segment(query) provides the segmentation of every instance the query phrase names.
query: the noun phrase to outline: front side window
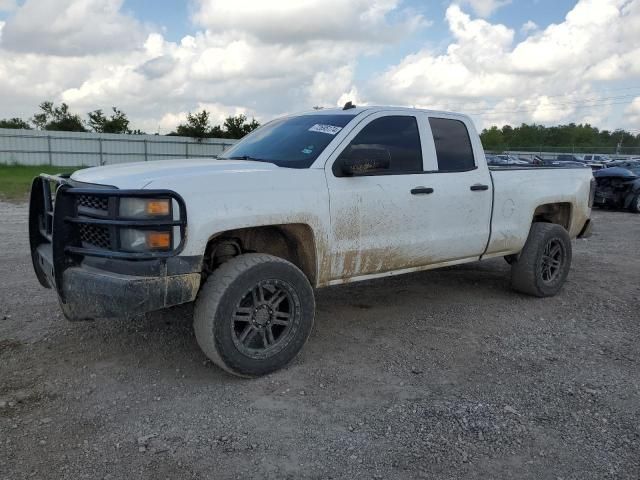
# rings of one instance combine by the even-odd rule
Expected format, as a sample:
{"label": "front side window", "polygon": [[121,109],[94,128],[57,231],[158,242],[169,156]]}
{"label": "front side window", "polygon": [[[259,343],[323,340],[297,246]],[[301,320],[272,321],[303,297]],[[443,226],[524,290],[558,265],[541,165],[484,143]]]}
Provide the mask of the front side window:
{"label": "front side window", "polygon": [[475,168],[475,163],[473,151],[468,131],[465,125],[462,121],[442,118],[429,118],[429,120],[435,144],[439,171],[451,172],[471,170]]}
{"label": "front side window", "polygon": [[220,158],[227,159],[253,160],[273,163],[279,166],[295,168],[309,168],[322,152],[335,137],[355,116],[354,114],[326,115],[303,115],[278,119],[270,122],[246,136],[223,154]]}
{"label": "front side window", "polygon": [[[416,118],[411,116],[385,116],[372,121],[359,132],[341,154],[334,166],[334,173],[341,177],[340,168],[343,163],[351,161],[362,166],[361,174],[365,175],[370,174],[415,173],[423,171],[423,164],[420,137]],[[368,160],[372,161],[368,168]]]}

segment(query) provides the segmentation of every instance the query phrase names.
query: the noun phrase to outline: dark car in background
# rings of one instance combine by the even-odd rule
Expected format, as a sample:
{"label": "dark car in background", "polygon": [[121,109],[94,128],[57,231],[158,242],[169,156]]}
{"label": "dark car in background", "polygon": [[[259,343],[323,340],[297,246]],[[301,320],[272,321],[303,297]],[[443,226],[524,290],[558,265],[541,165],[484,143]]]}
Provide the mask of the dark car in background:
{"label": "dark car in background", "polygon": [[614,208],[627,209],[635,213],[640,213],[640,160],[616,162],[615,166],[605,168],[593,173],[597,183],[594,204],[596,206]]}

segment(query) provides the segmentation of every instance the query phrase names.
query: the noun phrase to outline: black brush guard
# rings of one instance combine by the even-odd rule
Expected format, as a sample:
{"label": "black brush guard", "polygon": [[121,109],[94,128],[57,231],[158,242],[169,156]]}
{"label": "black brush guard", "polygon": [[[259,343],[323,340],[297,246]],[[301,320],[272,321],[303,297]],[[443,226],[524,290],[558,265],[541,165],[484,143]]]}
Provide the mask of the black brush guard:
{"label": "black brush guard", "polygon": [[[183,199],[174,192],[166,190],[121,190],[114,187],[77,183],[64,176],[43,174],[33,180],[29,208],[29,237],[33,266],[38,279],[43,286],[56,289],[65,315],[70,319],[93,318],[101,316],[118,316],[142,313],[194,300],[199,283],[199,264],[201,257],[178,257],[186,237],[186,210]],[[161,229],[171,232],[174,248],[170,251],[148,252],[129,252],[121,250],[119,244],[119,232],[120,228]],[[171,213],[165,218],[155,220],[132,220],[118,218],[119,204],[122,197],[171,199]],[[84,231],[92,228],[99,228],[105,235],[95,246],[83,240]],[[116,264],[118,272],[100,270],[91,266],[91,259],[101,259],[101,265]],[[89,198],[105,210],[79,207],[79,200]],[[180,236],[176,246],[173,237],[175,230]],[[86,306],[76,305],[86,298]],[[174,205],[177,205],[178,215],[174,215]]]}

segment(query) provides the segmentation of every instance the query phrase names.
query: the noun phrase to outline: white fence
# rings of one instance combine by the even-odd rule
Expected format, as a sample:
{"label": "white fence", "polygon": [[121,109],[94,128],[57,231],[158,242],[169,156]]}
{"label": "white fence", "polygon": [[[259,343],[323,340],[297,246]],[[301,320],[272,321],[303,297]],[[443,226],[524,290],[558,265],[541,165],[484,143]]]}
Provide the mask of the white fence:
{"label": "white fence", "polygon": [[0,129],[0,164],[75,166],[89,166],[180,158],[209,158],[220,154],[237,141],[228,139],[204,139],[200,141],[187,137],[150,135],[103,134],[91,133],[42,131],[29,130]]}

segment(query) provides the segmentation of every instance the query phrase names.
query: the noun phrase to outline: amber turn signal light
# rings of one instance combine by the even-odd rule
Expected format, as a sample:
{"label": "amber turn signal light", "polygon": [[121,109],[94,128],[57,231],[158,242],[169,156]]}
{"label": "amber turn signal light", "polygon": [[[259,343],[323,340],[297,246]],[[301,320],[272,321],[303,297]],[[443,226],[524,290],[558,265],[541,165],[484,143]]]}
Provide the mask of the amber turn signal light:
{"label": "amber turn signal light", "polygon": [[171,237],[170,233],[166,232],[148,232],[146,236],[147,244],[148,248],[153,249],[169,249],[171,245]]}
{"label": "amber turn signal light", "polygon": [[169,200],[150,200],[146,202],[146,208],[147,214],[156,216],[165,216],[169,215],[170,211],[170,207]]}

